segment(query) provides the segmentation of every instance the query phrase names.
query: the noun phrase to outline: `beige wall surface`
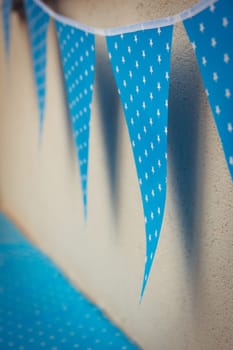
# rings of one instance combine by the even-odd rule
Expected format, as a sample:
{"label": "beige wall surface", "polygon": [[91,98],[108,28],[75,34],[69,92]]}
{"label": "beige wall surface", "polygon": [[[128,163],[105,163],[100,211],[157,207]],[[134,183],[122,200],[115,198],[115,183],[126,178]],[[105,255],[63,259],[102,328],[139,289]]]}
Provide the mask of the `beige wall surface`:
{"label": "beige wall surface", "polygon": [[[49,28],[48,43],[48,74],[46,114],[42,146],[38,147],[38,115],[26,24],[15,13],[12,17],[12,36],[10,62],[5,61],[1,32],[0,63],[0,198],[2,209],[11,213],[25,228],[35,242],[58,263],[73,282],[107,312],[113,320],[146,350],[233,350],[233,188],[211,113],[206,98],[192,50],[181,24],[176,25],[174,32],[169,103],[168,168],[168,186],[165,216],[157,253],[143,301],[139,306],[139,297],[144,268],[145,242],[142,206],[128,135],[106,51],[103,38],[97,38],[97,56],[90,143],[89,188],[88,222],[84,224],[79,174],[66,105],[55,32],[52,22]],[[60,12],[88,24],[101,27],[116,26],[174,14],[195,3],[190,0],[143,0],[108,1],[104,0],[57,1]]]}

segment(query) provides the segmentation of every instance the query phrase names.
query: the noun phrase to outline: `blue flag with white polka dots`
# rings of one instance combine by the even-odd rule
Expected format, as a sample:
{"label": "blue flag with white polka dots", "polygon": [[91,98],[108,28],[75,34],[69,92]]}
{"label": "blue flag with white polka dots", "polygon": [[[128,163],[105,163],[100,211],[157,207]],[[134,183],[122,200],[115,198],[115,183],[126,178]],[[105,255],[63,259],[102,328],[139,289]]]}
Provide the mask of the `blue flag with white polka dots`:
{"label": "blue flag with white polka dots", "polygon": [[88,165],[89,130],[92,98],[93,92],[95,56],[95,40],[94,35],[75,28],[71,26],[56,21],[56,26],[62,61],[64,73],[68,104],[72,124],[73,132],[76,148],[77,156],[79,163],[82,190],[83,196],[84,211],[85,219],[87,214],[87,187]]}
{"label": "blue flag with white polka dots", "polygon": [[217,2],[197,15],[183,22],[195,52],[205,87],[205,89],[222,143],[229,170],[233,180],[233,88],[233,46],[232,42],[233,34],[233,4],[232,0],[223,0]]}
{"label": "blue flag with white polka dots", "polygon": [[146,241],[146,257],[144,275],[141,294],[142,298],[145,289],[157,246],[163,218],[165,204],[166,192],[167,160],[167,126],[169,81],[171,48],[172,33],[173,27],[168,26],[161,29],[159,28],[112,36],[107,37],[107,46],[113,70],[124,111],[129,134],[132,146],[142,198],[145,219]]}
{"label": "blue flag with white polka dots", "polygon": [[33,67],[36,86],[37,97],[39,113],[39,136],[41,139],[44,119],[45,108],[46,92],[46,76],[47,54],[47,34],[49,21],[50,17],[38,6],[37,6],[33,0],[24,0],[25,8],[27,17],[29,33],[32,55]]}
{"label": "blue flag with white polka dots", "polygon": [[3,26],[4,42],[7,55],[8,53],[9,55],[10,43],[10,17],[12,5],[12,0],[3,0],[2,5],[2,20]]}
{"label": "blue flag with white polka dots", "polygon": [[22,233],[0,213],[0,350],[137,350],[142,349],[130,339],[114,324],[108,319],[102,311],[71,284],[51,260],[27,241]]}

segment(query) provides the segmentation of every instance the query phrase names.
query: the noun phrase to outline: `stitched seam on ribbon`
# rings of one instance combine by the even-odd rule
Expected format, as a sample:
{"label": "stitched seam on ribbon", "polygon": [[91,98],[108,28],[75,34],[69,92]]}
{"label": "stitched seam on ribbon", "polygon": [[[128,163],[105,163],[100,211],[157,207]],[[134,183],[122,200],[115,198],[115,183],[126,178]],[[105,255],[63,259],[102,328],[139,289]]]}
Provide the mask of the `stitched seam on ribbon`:
{"label": "stitched seam on ribbon", "polygon": [[141,30],[151,29],[156,28],[163,27],[176,24],[194,16],[201,12],[219,0],[201,0],[196,4],[189,8],[173,16],[170,16],[163,18],[130,25],[126,26],[121,26],[113,28],[109,28],[105,29],[89,26],[82,23],[58,14],[46,5],[39,0],[33,0],[38,6],[54,19],[58,21],[89,33],[98,35],[103,36],[111,36],[118,35],[124,33],[129,33]]}

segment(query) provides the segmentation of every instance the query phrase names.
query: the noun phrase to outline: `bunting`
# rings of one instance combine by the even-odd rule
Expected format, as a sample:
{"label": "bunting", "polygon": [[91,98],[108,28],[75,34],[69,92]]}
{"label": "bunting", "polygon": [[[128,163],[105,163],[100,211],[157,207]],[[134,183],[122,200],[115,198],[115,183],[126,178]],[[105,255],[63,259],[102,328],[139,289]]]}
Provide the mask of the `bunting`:
{"label": "bunting", "polygon": [[142,30],[137,32],[107,37],[107,45],[110,58],[119,93],[123,107],[135,161],[140,188],[144,212],[146,235],[146,259],[143,284],[141,294],[142,297],[147,282],[158,241],[160,233],[164,211],[166,192],[167,160],[167,128],[168,98],[172,29],[172,25],[161,29]]}
{"label": "bunting", "polygon": [[232,96],[233,92],[233,47],[232,43],[233,31],[233,4],[232,0],[224,0],[212,5],[204,11],[194,17],[184,21],[184,25],[188,34],[198,62],[202,78],[205,86],[205,90],[208,98],[223,147],[227,163],[232,178],[233,180],[233,100]]}
{"label": "bunting", "polygon": [[95,54],[95,40],[93,35],[56,21],[56,26],[64,73],[68,104],[72,124],[77,156],[79,163],[82,191],[83,195],[84,215],[86,219],[87,213],[87,184],[88,162],[88,151],[90,127],[90,117],[94,78]]}
{"label": "bunting", "polygon": [[25,8],[27,17],[29,33],[32,55],[33,66],[37,97],[38,106],[39,114],[39,139],[41,141],[44,118],[45,109],[46,93],[46,77],[47,55],[47,35],[49,20],[50,19],[49,15],[42,10],[33,0],[24,0]]}
{"label": "bunting", "polygon": [[5,48],[7,55],[9,55],[10,45],[10,14],[12,6],[12,0],[3,0],[2,5],[2,20],[3,26],[4,40]]}
{"label": "bunting", "polygon": [[[167,161],[167,148],[170,66],[173,28],[176,23],[183,22],[197,59],[213,115],[223,147],[227,164],[233,180],[233,48],[231,41],[233,34],[233,4],[231,0],[202,0],[190,8],[176,15],[165,18],[117,28],[104,29],[91,27],[57,14],[40,0],[24,0],[29,32],[36,89],[38,102],[40,133],[41,139],[45,111],[46,89],[47,34],[50,18],[54,19],[64,76],[67,101],[79,166],[85,219],[87,214],[88,163],[90,124],[95,67],[95,35],[105,36],[109,56],[123,109],[135,163],[139,183],[144,214],[146,239],[146,254],[143,281],[141,291],[141,299],[145,290],[156,251],[163,221],[166,197]],[[3,0],[2,12],[5,48],[8,54],[10,46],[10,12],[13,0]]]}

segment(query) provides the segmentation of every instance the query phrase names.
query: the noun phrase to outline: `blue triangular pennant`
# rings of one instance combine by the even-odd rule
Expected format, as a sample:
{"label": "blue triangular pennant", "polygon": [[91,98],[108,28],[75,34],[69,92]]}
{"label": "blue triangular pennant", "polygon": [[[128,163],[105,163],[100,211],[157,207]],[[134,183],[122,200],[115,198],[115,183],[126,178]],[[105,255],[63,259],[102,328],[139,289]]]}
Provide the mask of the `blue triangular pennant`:
{"label": "blue triangular pennant", "polygon": [[233,31],[233,4],[232,0],[223,0],[217,2],[197,15],[189,19],[184,21],[184,25],[188,34],[196,55],[208,98],[224,150],[227,163],[232,178],[233,180],[233,47],[232,43]]}
{"label": "blue triangular pennant", "polygon": [[68,104],[72,124],[73,132],[79,164],[83,197],[84,211],[85,219],[87,214],[87,187],[88,165],[88,157],[89,137],[90,121],[91,107],[93,91],[95,59],[95,40],[94,35],[56,21],[56,26],[62,61],[64,73]]}
{"label": "blue triangular pennant", "polygon": [[12,0],[3,0],[2,5],[2,20],[3,26],[4,42],[7,55],[8,53],[9,55],[10,47],[10,17],[12,6]]}
{"label": "blue triangular pennant", "polygon": [[142,298],[145,289],[151,268],[159,238],[164,212],[166,193],[167,159],[167,130],[168,98],[170,67],[171,43],[173,26],[169,26],[164,28],[159,28],[106,37],[109,55],[125,115],[135,161],[140,188],[144,211],[146,236],[146,260],[141,295]]}
{"label": "blue triangular pennant", "polygon": [[26,12],[28,23],[29,33],[32,55],[33,67],[36,86],[38,104],[39,114],[39,135],[41,139],[43,126],[45,109],[46,91],[46,77],[47,55],[47,38],[48,26],[50,17],[38,6],[37,6],[33,0],[24,0]]}

